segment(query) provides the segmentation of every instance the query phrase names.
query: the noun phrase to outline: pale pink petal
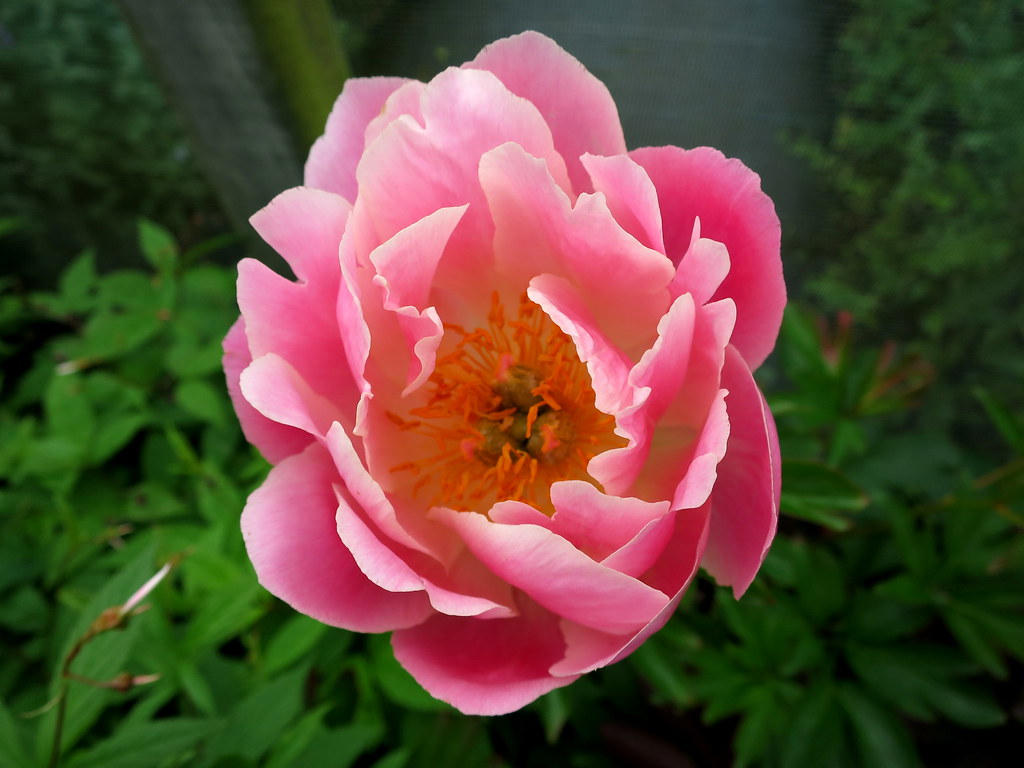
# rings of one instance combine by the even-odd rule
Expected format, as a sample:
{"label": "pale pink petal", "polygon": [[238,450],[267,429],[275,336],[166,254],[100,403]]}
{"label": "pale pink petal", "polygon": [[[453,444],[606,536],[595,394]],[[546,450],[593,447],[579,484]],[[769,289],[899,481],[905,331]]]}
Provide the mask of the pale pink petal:
{"label": "pale pink petal", "polygon": [[670,288],[671,295],[678,296],[689,292],[698,306],[708,303],[715,294],[729,272],[730,264],[728,252],[724,244],[700,236],[700,222],[699,218],[694,221],[694,230],[689,248],[679,263]]}
{"label": "pale pink petal", "polygon": [[581,624],[622,632],[640,629],[669,601],[666,595],[634,579],[597,563],[562,538],[539,526],[498,524],[477,513],[434,508],[431,516],[451,527],[482,562],[497,576],[522,590],[541,605],[559,615]]}
{"label": "pale pink petal", "polygon": [[363,573],[374,583],[391,592],[425,591],[434,610],[451,615],[501,617],[514,615],[514,602],[510,587],[487,572],[472,556],[465,552],[445,566],[434,559],[390,541],[386,542],[358,510],[357,505],[345,488],[337,488],[339,503],[337,522],[338,535],[351,552]]}
{"label": "pale pink petal", "polygon": [[552,484],[550,493],[555,512],[551,519],[551,530],[597,561],[615,569],[606,559],[632,540],[651,523],[664,518],[669,513],[669,503],[665,501],[650,503],[634,498],[622,498],[605,494],[589,483],[582,481],[565,481]]}
{"label": "pale pink petal", "polygon": [[674,529],[674,512],[649,522],[629,541],[600,561],[601,565],[638,579],[655,564],[664,553],[665,548]]}
{"label": "pale pink petal", "polygon": [[576,680],[576,675],[552,677],[547,670],[562,658],[564,645],[556,618],[523,596],[520,602],[520,615],[512,618],[485,620],[437,615],[417,627],[396,631],[392,636],[392,644],[397,661],[434,697],[451,704],[465,714],[482,715],[501,715],[519,709],[545,693]]}
{"label": "pale pink petal", "polygon": [[631,362],[604,337],[578,290],[566,279],[549,274],[543,274],[533,278],[530,282],[527,294],[573,342],[580,360],[587,366],[591,385],[594,391],[596,407],[603,412],[611,414],[622,408],[631,394],[626,385]]}
{"label": "pale pink petal", "polygon": [[695,507],[705,502],[715,480],[715,468],[724,451],[724,444],[728,433],[724,413],[714,407],[715,400],[720,397],[719,379],[726,345],[736,316],[732,302],[726,300],[696,308],[688,293],[677,298],[658,326],[659,337],[630,374],[630,384],[650,394],[640,407],[620,416],[618,426],[636,442],[625,447],[600,454],[591,461],[590,472],[609,492],[622,493],[622,483],[632,479],[632,493],[644,499],[673,499],[673,508]]}
{"label": "pale pink petal", "polygon": [[250,351],[254,360],[268,353],[276,354],[288,362],[313,390],[336,405],[346,424],[350,426],[359,393],[337,321],[339,292],[337,280],[332,288],[321,283],[295,283],[278,275],[261,263],[251,259],[244,259],[239,263],[238,298]]}
{"label": "pale pink petal", "polygon": [[564,162],[554,149],[548,126],[532,104],[511,94],[494,75],[484,71],[449,69],[434,78],[422,92],[423,125],[407,114],[394,119],[367,148],[357,169],[360,196],[355,208],[354,225],[359,233],[358,249],[363,253],[439,208],[470,205],[452,238],[451,247],[436,279],[441,286],[468,288],[474,284],[467,276],[488,262],[493,228],[478,178],[479,158],[490,149],[512,141],[535,157],[542,158],[549,171],[568,188]]}
{"label": "pale pink petal", "polygon": [[565,659],[550,669],[552,675],[570,675],[581,674],[607,665],[625,658],[668,621],[697,571],[706,544],[710,504],[697,509],[680,511],[674,515],[674,530],[669,538],[662,556],[644,578],[645,582],[674,597],[646,625],[636,633],[622,634],[563,621],[562,630],[566,645]]}
{"label": "pale pink petal", "polygon": [[[354,448],[346,431],[336,424],[327,434],[325,444],[333,459],[338,473],[346,490],[365,513],[375,529],[384,536],[397,544],[428,555],[435,554],[428,545],[418,539],[403,523],[407,523],[423,531],[427,525],[427,521],[411,518],[400,522],[395,508],[377,481],[367,470]],[[453,545],[449,540],[446,552],[440,559],[444,562],[454,555]]]}
{"label": "pale pink petal", "polygon": [[699,217],[703,236],[726,245],[731,263],[730,272],[713,298],[733,298],[737,307],[737,325],[732,341],[753,370],[760,365],[773,347],[779,330],[786,298],[780,255],[780,225],[771,199],[761,191],[759,177],[738,160],[728,159],[717,150],[705,147],[687,150],[669,146],[634,150],[629,156],[644,167],[657,189],[664,223],[665,245],[669,256],[677,263],[689,247],[694,218]]}
{"label": "pale pink petal", "polygon": [[250,217],[250,223],[260,236],[284,258],[301,282],[313,284],[307,291],[307,295],[314,296],[327,295],[333,300],[339,283],[339,247],[352,207],[343,197],[322,190],[306,187],[298,187],[287,190],[276,197],[266,206]]}
{"label": "pale pink petal", "polygon": [[485,154],[480,161],[480,181],[487,196],[495,226],[494,249],[498,272],[512,285],[526,285],[533,276],[548,273],[565,278],[575,285],[601,332],[626,355],[643,352],[652,340],[654,327],[669,303],[667,287],[674,274],[674,265],[663,255],[644,246],[623,229],[609,211],[602,195],[580,195],[573,206],[540,161],[530,156],[520,147],[510,143]]}
{"label": "pale pink petal", "polygon": [[242,395],[240,385],[240,374],[252,361],[245,335],[244,319],[240,318],[232,326],[223,342],[224,355],[223,362],[229,395],[245,436],[272,465],[289,456],[301,452],[314,438],[307,432],[269,420],[258,412]]}
{"label": "pale pink petal", "polygon": [[619,155],[607,157],[587,154],[580,158],[592,181],[594,190],[604,195],[609,209],[620,226],[644,245],[660,253],[665,253],[661,214],[657,193],[646,171],[625,155]]}
{"label": "pale pink petal", "polygon": [[728,390],[727,406],[731,429],[726,456],[718,467],[719,478],[712,497],[712,513],[709,541],[703,565],[721,584],[732,586],[737,598],[746,590],[761,565],[776,529],[781,481],[778,441],[772,416],[742,356],[731,345],[727,350],[721,385]]}
{"label": "pale pink petal", "polygon": [[335,422],[340,420],[342,416],[335,404],[313,392],[301,376],[287,361],[275,354],[266,354],[251,363],[240,375],[240,386],[243,396],[260,414],[275,422],[299,429],[318,438],[323,438]]}
{"label": "pale pink petal", "polygon": [[337,535],[335,521],[338,504],[332,486],[337,479],[330,457],[320,445],[312,444],[303,453],[286,458],[271,471],[263,485],[250,496],[242,515],[241,526],[248,553],[261,584],[269,591],[299,611],[327,624],[361,632],[379,632],[413,626],[425,620],[432,612],[424,593],[390,593],[367,580]]}
{"label": "pale pink petal", "polygon": [[583,154],[618,155],[627,151],[616,106],[605,85],[586,70],[581,63],[550,39],[536,32],[529,31],[489,44],[467,67],[484,69],[496,74],[509,90],[535,104],[551,128],[557,150],[565,159],[574,189],[578,192],[589,191],[589,179],[579,160]]}
{"label": "pale pink petal", "polygon": [[365,146],[364,137],[368,123],[379,115],[388,97],[407,81],[401,78],[348,78],[329,116],[324,134],[313,143],[305,167],[305,184],[335,193],[353,202],[357,194],[355,170]]}
{"label": "pale pink petal", "polygon": [[383,309],[394,313],[404,338],[410,358],[404,395],[416,389],[433,371],[436,351],[443,335],[442,323],[435,309],[428,306],[435,271],[450,237],[465,211],[466,205],[455,208],[441,208],[399,232],[372,252],[368,257],[378,272],[373,282],[383,290]]}

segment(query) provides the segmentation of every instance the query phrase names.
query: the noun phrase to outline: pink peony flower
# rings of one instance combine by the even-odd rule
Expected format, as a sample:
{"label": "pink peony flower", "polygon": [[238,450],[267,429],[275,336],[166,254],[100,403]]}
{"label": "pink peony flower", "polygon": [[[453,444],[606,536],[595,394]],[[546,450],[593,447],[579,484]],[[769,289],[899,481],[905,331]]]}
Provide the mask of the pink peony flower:
{"label": "pink peony flower", "polygon": [[467,713],[505,714],[590,671],[624,658],[667,621],[699,565],[740,595],[753,580],[775,531],[780,485],[778,448],[772,417],[751,375],[774,346],[785,301],[778,218],[755,173],[713,149],[648,148],[627,152],[615,105],[605,87],[549,38],[529,32],[488,45],[471,63],[444,71],[428,83],[386,77],[349,80],[304,168],[306,186],[285,191],[251,219],[254,227],[290,264],[298,280],[290,281],[250,258],[239,264],[238,294],[241,316],[224,341],[228,388],[246,436],[275,467],[244,508],[241,529],[260,583],[296,609],[328,624],[362,632],[391,632],[395,656],[428,692]]}

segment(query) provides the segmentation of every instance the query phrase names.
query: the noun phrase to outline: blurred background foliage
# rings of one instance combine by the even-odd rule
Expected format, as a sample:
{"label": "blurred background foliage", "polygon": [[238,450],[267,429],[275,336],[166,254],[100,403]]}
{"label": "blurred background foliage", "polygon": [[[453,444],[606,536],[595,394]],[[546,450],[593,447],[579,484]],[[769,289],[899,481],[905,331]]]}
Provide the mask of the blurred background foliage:
{"label": "blurred background foliage", "polygon": [[[235,317],[233,260],[257,247],[232,227],[224,192],[204,171],[194,129],[137,47],[121,9],[100,0],[8,0],[0,11],[0,362],[0,767],[64,766],[273,766],[689,766],[1011,766],[1024,734],[1024,338],[1022,225],[1013,208],[1024,192],[1024,3],[848,0],[821,12],[822,126],[780,126],[781,141],[806,170],[789,181],[816,190],[810,216],[783,217],[792,302],[772,365],[760,373],[780,429],[785,462],[781,530],[760,577],[741,602],[701,577],[667,627],[631,657],[505,718],[467,718],[427,697],[392,659],[386,638],[347,634],[298,615],[257,587],[238,532],[238,514],[268,468],[240,436],[220,375],[220,340]],[[421,64],[410,63],[411,46],[390,54],[430,3],[336,0],[332,5],[337,43],[356,75],[390,71],[424,77],[502,33],[478,18],[480,41],[423,34]],[[104,609],[121,604],[168,560],[178,565],[145,602],[151,609],[90,640],[62,678],[63,660]],[[658,132],[622,108],[630,144],[658,141]],[[290,105],[271,89],[267,98],[288,126]],[[765,172],[766,189],[788,183]],[[703,24],[696,12],[677,24]]]}

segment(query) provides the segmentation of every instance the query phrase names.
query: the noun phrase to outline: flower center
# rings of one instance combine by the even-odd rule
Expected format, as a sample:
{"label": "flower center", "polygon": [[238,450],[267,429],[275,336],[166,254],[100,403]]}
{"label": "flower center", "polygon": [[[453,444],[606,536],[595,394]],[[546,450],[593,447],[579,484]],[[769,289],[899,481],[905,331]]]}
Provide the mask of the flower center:
{"label": "flower center", "polygon": [[496,292],[493,296],[487,327],[468,331],[459,326],[446,324],[447,351],[436,359],[435,369],[426,385],[426,403],[410,410],[408,420],[389,412],[388,417],[401,428],[431,437],[437,452],[394,466],[391,471],[421,475],[412,486],[414,496],[431,489],[433,504],[484,512],[497,500],[521,500],[551,514],[548,486],[559,480],[582,479],[596,483],[585,469],[592,456],[626,442],[614,434],[614,417],[597,410],[588,372],[578,357],[572,340],[523,294],[513,319],[509,319]]}

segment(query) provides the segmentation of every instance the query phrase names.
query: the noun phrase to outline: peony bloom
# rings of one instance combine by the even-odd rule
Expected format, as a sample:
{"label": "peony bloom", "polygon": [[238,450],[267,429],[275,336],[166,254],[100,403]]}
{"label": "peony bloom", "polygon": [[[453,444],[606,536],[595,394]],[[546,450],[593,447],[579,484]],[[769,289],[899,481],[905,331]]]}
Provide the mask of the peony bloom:
{"label": "peony bloom", "polygon": [[256,231],[290,263],[294,282],[249,258],[238,265],[239,320],[226,337],[224,364],[232,399],[246,436],[274,466],[245,506],[241,529],[260,583],[296,609],[330,625],[362,632],[391,632],[395,656],[428,692],[467,713],[502,714],[627,655],[668,620],[699,565],[740,595],[752,581],[775,531],[780,484],[777,440],[771,415],[751,375],[774,346],[785,301],[778,218],[755,173],[711,148],[661,147],[627,151],[614,103],[603,85],[549,38],[530,32],[490,44],[470,63],[446,70],[427,83],[393,78],[349,79],[305,167],[305,186],[285,191],[251,219]]}

